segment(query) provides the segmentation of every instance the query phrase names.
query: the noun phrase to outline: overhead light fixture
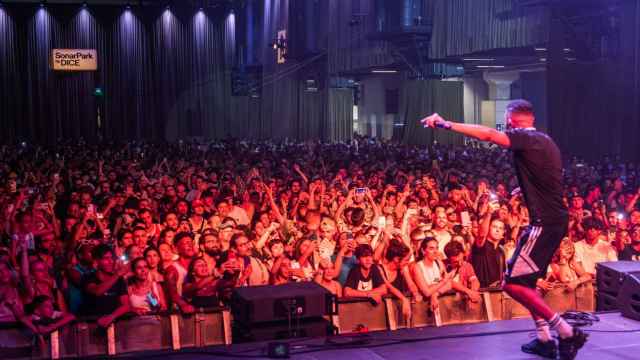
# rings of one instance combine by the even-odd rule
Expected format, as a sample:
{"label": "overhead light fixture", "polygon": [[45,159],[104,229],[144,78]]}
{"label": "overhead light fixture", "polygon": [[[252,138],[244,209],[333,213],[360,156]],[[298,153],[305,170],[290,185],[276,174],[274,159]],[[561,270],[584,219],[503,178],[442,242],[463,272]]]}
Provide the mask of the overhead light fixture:
{"label": "overhead light fixture", "polygon": [[503,65],[478,65],[477,68],[485,68],[490,69],[494,68],[496,69],[501,68],[505,68],[505,66]]}
{"label": "overhead light fixture", "polygon": [[542,52],[547,51],[547,48],[543,47],[536,47],[535,50],[536,51]]}
{"label": "overhead light fixture", "polygon": [[85,2],[87,1],[83,2],[82,6],[83,8],[87,8],[88,6],[87,2]]}
{"label": "overhead light fixture", "polygon": [[495,61],[495,59],[493,58],[464,58],[461,60],[466,61]]}
{"label": "overhead light fixture", "polygon": [[570,52],[573,50],[569,48],[564,48],[563,51],[566,52]]}
{"label": "overhead light fixture", "polygon": [[372,70],[372,73],[381,74],[389,74],[396,73],[399,71],[395,70]]}
{"label": "overhead light fixture", "polygon": [[44,0],[40,2],[40,7],[43,8],[46,6],[46,1]]}
{"label": "overhead light fixture", "polygon": [[540,58],[541,63],[542,62],[546,62],[547,60],[547,58]]}

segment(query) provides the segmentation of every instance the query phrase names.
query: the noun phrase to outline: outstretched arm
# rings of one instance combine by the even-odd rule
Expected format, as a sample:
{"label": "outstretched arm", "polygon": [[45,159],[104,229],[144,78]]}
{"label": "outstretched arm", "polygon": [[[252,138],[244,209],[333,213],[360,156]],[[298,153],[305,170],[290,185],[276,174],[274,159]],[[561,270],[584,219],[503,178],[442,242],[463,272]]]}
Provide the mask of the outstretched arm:
{"label": "outstretched arm", "polygon": [[491,142],[508,149],[511,145],[509,137],[504,133],[488,127],[480,125],[456,123],[444,120],[441,116],[436,113],[421,120],[421,124],[425,127],[436,128],[441,128],[449,130],[483,141]]}

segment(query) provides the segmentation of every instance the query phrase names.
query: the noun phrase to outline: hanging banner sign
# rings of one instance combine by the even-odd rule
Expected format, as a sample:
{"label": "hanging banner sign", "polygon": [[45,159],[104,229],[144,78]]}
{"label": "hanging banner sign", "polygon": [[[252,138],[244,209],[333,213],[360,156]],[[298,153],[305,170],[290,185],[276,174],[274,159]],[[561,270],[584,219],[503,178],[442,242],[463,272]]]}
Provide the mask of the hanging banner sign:
{"label": "hanging banner sign", "polygon": [[54,71],[93,71],[97,70],[97,51],[94,49],[52,49],[51,66]]}

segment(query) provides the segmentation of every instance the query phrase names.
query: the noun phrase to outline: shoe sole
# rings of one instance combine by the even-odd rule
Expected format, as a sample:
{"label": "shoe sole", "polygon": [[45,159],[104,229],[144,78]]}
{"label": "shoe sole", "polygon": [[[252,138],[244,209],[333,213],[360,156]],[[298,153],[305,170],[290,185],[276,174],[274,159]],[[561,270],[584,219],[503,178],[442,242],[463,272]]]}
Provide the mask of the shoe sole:
{"label": "shoe sole", "polygon": [[521,348],[522,352],[529,354],[534,355],[545,358],[552,359],[557,359],[557,354],[555,355],[550,355],[538,353],[534,351],[527,351]]}
{"label": "shoe sole", "polygon": [[578,352],[586,343],[588,339],[589,335],[583,332],[581,332],[581,336],[576,340],[576,343],[574,343],[575,349],[575,351],[572,356],[568,357],[563,357],[561,353],[559,359],[561,360],[572,360],[576,358]]}
{"label": "shoe sole", "polygon": [[521,351],[525,353],[539,356],[545,358],[553,359],[557,359],[557,351],[556,353],[552,355],[544,354],[531,350],[527,349],[528,348],[521,347]]}

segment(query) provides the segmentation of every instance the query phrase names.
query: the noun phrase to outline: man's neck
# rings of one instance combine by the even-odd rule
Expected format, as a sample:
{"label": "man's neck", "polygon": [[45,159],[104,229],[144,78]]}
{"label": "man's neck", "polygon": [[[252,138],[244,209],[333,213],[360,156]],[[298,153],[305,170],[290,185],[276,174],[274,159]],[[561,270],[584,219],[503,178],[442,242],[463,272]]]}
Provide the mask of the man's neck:
{"label": "man's neck", "polygon": [[96,273],[97,278],[102,282],[102,281],[106,281],[107,279],[111,278],[116,274],[112,273],[109,273],[102,270],[98,270]]}
{"label": "man's neck", "polygon": [[591,239],[587,238],[585,240],[586,244],[593,246],[593,245],[597,244],[598,240],[598,238],[596,237]]}
{"label": "man's neck", "polygon": [[496,249],[499,246],[501,239],[495,240],[493,238],[489,237],[487,239],[489,243],[491,243]]}
{"label": "man's neck", "polygon": [[366,268],[362,266],[361,267],[361,271],[362,275],[366,277],[367,276],[368,276],[371,270],[371,268]]}
{"label": "man's neck", "polygon": [[192,259],[193,258],[189,257],[180,256],[180,257],[178,260],[179,264],[186,268],[188,267]]}

